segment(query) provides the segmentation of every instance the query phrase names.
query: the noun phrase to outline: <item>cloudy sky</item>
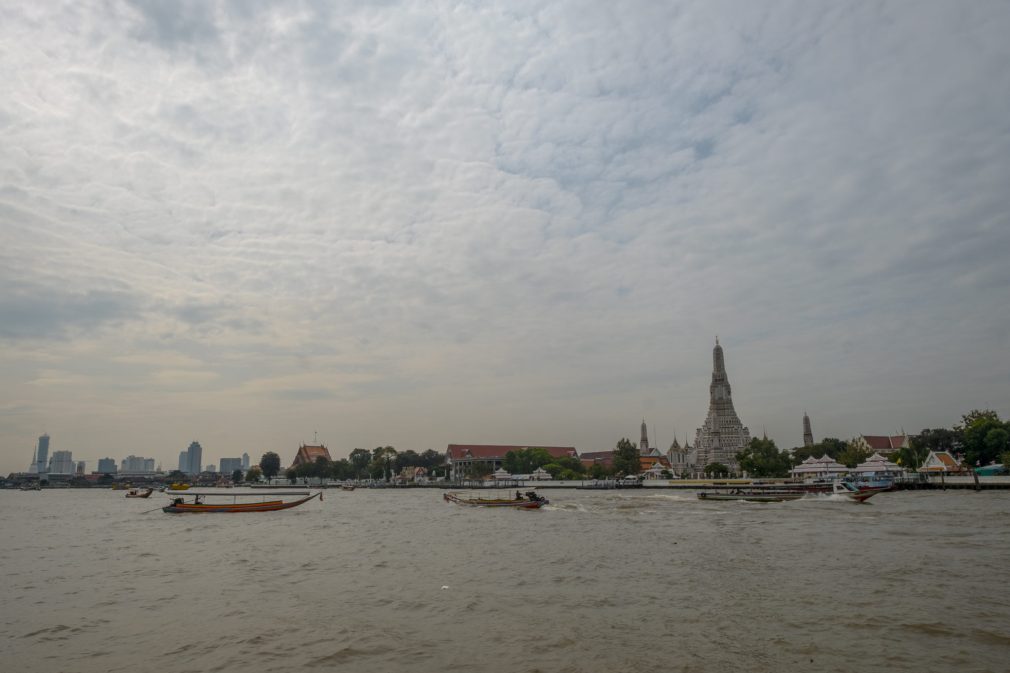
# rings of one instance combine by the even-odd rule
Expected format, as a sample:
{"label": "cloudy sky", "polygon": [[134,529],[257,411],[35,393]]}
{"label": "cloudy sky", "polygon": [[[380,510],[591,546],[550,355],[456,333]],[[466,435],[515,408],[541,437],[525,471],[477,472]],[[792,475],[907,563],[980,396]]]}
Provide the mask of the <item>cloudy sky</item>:
{"label": "cloudy sky", "polygon": [[287,459],[316,432],[338,458],[356,447],[444,448],[447,443],[558,444],[599,451],[637,433],[643,415],[663,446],[694,432],[707,412],[712,345],[719,335],[741,420],[786,447],[801,443],[801,414],[809,411],[817,438],[949,425],[974,406],[1010,412],[1010,47],[1010,7],[1004,2],[457,2],[3,2],[0,15],[0,471],[25,470],[40,432],[81,460],[145,454],[173,468],[178,452],[199,439],[207,460],[274,449]]}

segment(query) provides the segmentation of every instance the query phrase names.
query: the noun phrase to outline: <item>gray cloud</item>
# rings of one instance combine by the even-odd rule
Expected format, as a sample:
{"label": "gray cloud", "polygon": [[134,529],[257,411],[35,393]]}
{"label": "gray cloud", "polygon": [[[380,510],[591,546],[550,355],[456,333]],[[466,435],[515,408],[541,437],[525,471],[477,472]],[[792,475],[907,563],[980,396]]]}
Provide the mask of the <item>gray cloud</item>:
{"label": "gray cloud", "polygon": [[[0,457],[32,436],[41,418],[56,419],[85,444],[123,446],[141,429],[115,426],[124,405],[163,430],[225,442],[289,442],[305,426],[327,431],[334,447],[462,441],[570,443],[598,450],[635,431],[642,414],[684,438],[704,418],[711,338],[721,334],[743,420],[791,446],[805,406],[819,432],[841,435],[950,423],[968,406],[1007,406],[1004,357],[1010,322],[1000,307],[1008,284],[1010,113],[1006,10],[998,2],[816,7],[805,4],[532,3],[489,5],[196,2],[81,2],[71,10],[0,8],[1,75],[9,90],[0,101],[0,334],[5,341],[1,406],[28,410],[0,434]],[[242,431],[217,435],[222,418]],[[166,438],[165,460],[179,448]]]}

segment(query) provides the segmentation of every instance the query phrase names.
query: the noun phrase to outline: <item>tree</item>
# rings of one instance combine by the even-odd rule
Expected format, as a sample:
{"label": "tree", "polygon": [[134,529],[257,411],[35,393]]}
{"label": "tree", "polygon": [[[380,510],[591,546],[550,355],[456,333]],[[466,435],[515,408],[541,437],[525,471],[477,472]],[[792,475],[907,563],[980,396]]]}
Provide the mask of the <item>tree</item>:
{"label": "tree", "polygon": [[171,483],[177,483],[184,482],[188,481],[188,475],[179,470],[173,470],[167,475],[167,480]]}
{"label": "tree", "polygon": [[324,456],[317,456],[313,464],[312,475],[320,480],[320,482],[330,477],[331,469],[331,461]]}
{"label": "tree", "polygon": [[640,455],[637,447],[626,438],[621,438],[616,445],[614,453],[613,464],[615,473],[621,473],[629,476],[638,475],[641,470],[640,461]]}
{"label": "tree", "polygon": [[999,414],[995,411],[990,409],[981,410],[975,409],[962,416],[962,423],[961,427],[965,429],[967,428],[977,421],[982,420],[989,420],[997,422],[1000,422]]}
{"label": "tree", "polygon": [[980,412],[976,410],[964,416],[966,420],[974,414],[974,420],[963,429],[963,446],[965,454],[965,464],[972,466],[988,465],[998,459],[1007,446],[1007,432],[1010,428],[1010,424],[1004,424],[994,412]]}
{"label": "tree", "polygon": [[589,467],[588,471],[588,475],[593,479],[602,479],[608,475],[608,470],[603,464],[599,463],[595,463]]}
{"label": "tree", "polygon": [[263,455],[259,464],[260,469],[267,480],[271,479],[279,473],[281,465],[279,456],[274,452],[266,452]]}
{"label": "tree", "polygon": [[850,468],[854,468],[859,464],[863,462],[870,456],[870,452],[853,444],[848,444],[844,450],[840,452],[836,459],[840,463]]}
{"label": "tree", "polygon": [[242,481],[243,474],[241,469],[235,469],[231,475],[231,481],[234,483],[238,483]]}
{"label": "tree", "polygon": [[259,482],[263,474],[261,468],[257,466],[253,466],[247,471],[245,481],[247,482],[254,483]]}
{"label": "tree", "polygon": [[809,447],[795,447],[792,452],[792,457],[794,464],[798,464],[810,457],[819,458],[826,454],[833,459],[837,460],[839,456],[847,447],[848,443],[836,438],[824,438],[822,441]]}
{"label": "tree", "polygon": [[754,437],[746,448],[735,455],[741,470],[755,477],[787,477],[793,462],[788,452],[779,450],[773,440]]}
{"label": "tree", "polygon": [[285,472],[285,478],[287,478],[290,484],[295,484],[297,480],[298,475],[297,474],[297,469],[289,467]]}
{"label": "tree", "polygon": [[372,456],[369,470],[373,478],[382,478],[388,482],[392,472],[393,463],[397,455],[397,451],[391,446],[377,447],[372,451]]}
{"label": "tree", "polygon": [[729,476],[729,467],[720,462],[713,462],[708,464],[704,468],[704,472],[708,477]]}
{"label": "tree", "polygon": [[370,451],[360,448],[356,448],[349,454],[349,461],[353,469],[355,477],[360,478],[367,474],[368,467],[372,457]]}

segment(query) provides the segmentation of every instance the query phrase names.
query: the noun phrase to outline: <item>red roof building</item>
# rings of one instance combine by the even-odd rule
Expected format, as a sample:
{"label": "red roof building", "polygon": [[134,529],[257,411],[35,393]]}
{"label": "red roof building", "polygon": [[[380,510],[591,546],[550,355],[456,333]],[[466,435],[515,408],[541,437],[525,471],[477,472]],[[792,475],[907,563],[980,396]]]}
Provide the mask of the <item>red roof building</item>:
{"label": "red roof building", "polygon": [[580,454],[580,460],[585,467],[588,468],[596,464],[600,464],[607,468],[613,467],[614,451],[610,451],[588,452]]}
{"label": "red roof building", "polygon": [[575,447],[522,446],[502,445],[473,445],[449,444],[446,453],[450,471],[450,477],[454,479],[469,476],[474,466],[479,464],[489,474],[501,467],[505,456],[510,451],[516,451],[534,448],[544,449],[554,458],[572,457],[579,458]]}
{"label": "red roof building", "polygon": [[314,463],[318,457],[323,457],[328,460],[332,460],[327,448],[323,445],[316,446],[303,444],[299,448],[293,461],[290,467],[293,468],[305,463]]}
{"label": "red roof building", "polygon": [[908,437],[905,433],[900,435],[890,436],[862,435],[852,440],[852,444],[867,451],[879,453],[885,457],[899,449],[908,447]]}

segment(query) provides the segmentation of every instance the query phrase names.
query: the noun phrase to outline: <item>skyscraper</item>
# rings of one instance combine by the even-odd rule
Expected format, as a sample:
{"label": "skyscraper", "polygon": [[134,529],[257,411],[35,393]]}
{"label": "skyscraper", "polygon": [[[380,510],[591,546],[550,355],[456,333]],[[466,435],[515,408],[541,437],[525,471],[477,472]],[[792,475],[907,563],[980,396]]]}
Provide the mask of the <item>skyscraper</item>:
{"label": "skyscraper", "polygon": [[38,439],[38,443],[36,455],[36,471],[40,474],[45,473],[47,469],[49,461],[49,442],[50,438],[48,434],[43,434]]}
{"label": "skyscraper", "polygon": [[803,443],[804,447],[811,447],[814,443],[811,424],[809,417],[805,411],[803,418]]}
{"label": "skyscraper", "polygon": [[241,468],[246,471],[250,469],[250,457],[248,453],[243,453],[241,459]]}
{"label": "skyscraper", "polygon": [[738,472],[739,468],[736,459],[736,454],[750,443],[749,429],[743,425],[735,411],[731,395],[731,389],[725,369],[723,350],[717,338],[713,353],[713,372],[710,387],[710,405],[707,417],[702,427],[697,430],[695,445],[698,467],[702,468],[711,463],[721,463],[727,466],[731,472]]}
{"label": "skyscraper", "polygon": [[185,474],[189,474],[189,455],[188,451],[181,451],[179,455],[178,464],[178,470]]}
{"label": "skyscraper", "polygon": [[49,466],[49,473],[57,475],[73,475],[76,466],[73,460],[71,451],[54,451]]}
{"label": "skyscraper", "polygon": [[115,459],[106,457],[98,460],[97,472],[101,474],[115,474],[117,471],[116,463]]}
{"label": "skyscraper", "polygon": [[186,452],[187,456],[187,466],[184,472],[193,475],[199,474],[202,470],[202,447],[197,441],[193,441],[189,446]]}

